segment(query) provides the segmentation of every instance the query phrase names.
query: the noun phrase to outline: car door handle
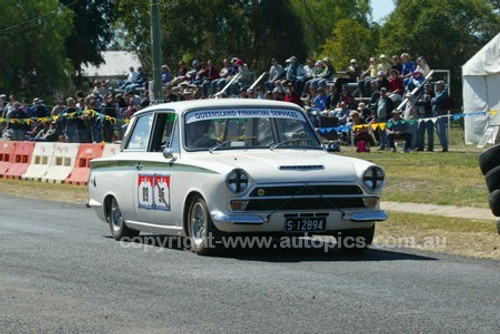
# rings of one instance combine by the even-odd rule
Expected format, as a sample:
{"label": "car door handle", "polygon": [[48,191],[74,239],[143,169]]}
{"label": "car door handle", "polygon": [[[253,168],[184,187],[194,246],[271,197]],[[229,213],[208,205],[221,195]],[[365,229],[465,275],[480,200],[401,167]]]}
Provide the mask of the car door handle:
{"label": "car door handle", "polygon": [[142,170],[143,168],[143,167],[142,163],[138,162],[136,165],[136,169],[138,170]]}

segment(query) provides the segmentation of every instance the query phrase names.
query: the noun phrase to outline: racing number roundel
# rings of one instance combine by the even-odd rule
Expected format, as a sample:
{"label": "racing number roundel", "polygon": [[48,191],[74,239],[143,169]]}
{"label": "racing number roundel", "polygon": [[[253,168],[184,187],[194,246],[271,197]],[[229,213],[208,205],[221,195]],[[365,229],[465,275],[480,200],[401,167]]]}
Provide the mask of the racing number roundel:
{"label": "racing number roundel", "polygon": [[161,210],[170,211],[170,175],[152,174],[139,174],[138,179],[138,189],[137,187],[138,205],[139,209]]}

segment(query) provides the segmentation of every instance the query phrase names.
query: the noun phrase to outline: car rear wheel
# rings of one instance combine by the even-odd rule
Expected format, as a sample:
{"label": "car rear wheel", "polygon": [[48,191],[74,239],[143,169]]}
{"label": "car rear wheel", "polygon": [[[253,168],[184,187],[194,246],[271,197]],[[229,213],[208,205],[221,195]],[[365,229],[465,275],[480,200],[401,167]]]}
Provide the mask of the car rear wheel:
{"label": "car rear wheel", "polygon": [[361,252],[365,251],[372,242],[374,237],[375,229],[375,223],[369,228],[363,229],[359,229],[343,230],[338,232],[336,236],[337,240],[338,246],[341,250],[348,252]]}
{"label": "car rear wheel", "polygon": [[214,251],[216,247],[216,242],[219,238],[219,233],[213,223],[205,201],[200,196],[196,196],[191,202],[189,210],[187,225],[192,250],[200,255],[205,255]]}
{"label": "car rear wheel", "polygon": [[107,219],[109,224],[112,236],[116,240],[122,240],[125,238],[131,238],[139,235],[140,231],[134,230],[129,228],[126,224],[125,220],[124,220],[120,209],[118,203],[115,198],[113,198],[110,207]]}

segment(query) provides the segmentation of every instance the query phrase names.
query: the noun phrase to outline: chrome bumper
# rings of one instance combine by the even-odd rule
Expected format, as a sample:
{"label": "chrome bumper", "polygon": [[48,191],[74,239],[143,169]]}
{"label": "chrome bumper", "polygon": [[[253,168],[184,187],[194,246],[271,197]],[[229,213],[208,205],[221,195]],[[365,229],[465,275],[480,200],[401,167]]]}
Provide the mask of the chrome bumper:
{"label": "chrome bumper", "polygon": [[[215,223],[232,224],[260,225],[266,223],[268,220],[258,215],[236,215],[225,212],[217,211],[211,213],[212,219]],[[348,222],[372,222],[385,221],[388,217],[385,211],[375,211],[373,212],[369,212],[347,213],[342,216],[342,220]]]}
{"label": "chrome bumper", "polygon": [[356,222],[370,222],[383,221],[387,220],[388,217],[385,211],[376,211],[374,212],[366,212],[347,214],[343,216],[342,220]]}

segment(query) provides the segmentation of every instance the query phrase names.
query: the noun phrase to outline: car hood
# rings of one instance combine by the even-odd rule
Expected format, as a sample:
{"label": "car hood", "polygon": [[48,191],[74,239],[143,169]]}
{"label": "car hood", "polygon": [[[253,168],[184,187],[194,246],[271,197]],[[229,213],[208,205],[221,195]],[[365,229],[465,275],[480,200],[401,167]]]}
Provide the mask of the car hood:
{"label": "car hood", "polygon": [[286,182],[299,182],[303,181],[316,182],[354,182],[357,178],[356,170],[351,159],[336,155],[327,153],[321,150],[310,150],[304,151],[290,150],[263,151],[226,151],[214,152],[207,158],[206,154],[202,162],[203,166],[210,168],[210,164],[213,164],[212,168],[217,168],[217,165],[224,165],[245,170],[255,182],[261,183]]}

